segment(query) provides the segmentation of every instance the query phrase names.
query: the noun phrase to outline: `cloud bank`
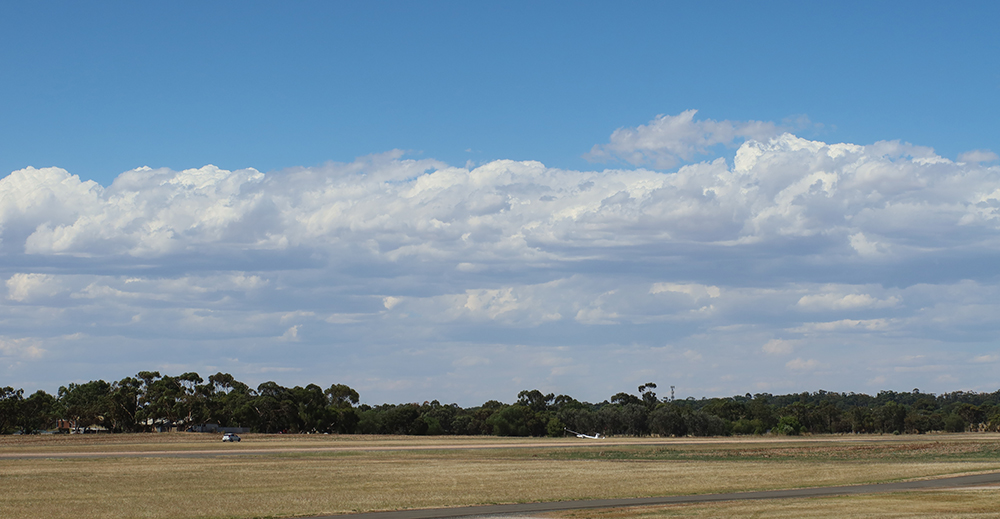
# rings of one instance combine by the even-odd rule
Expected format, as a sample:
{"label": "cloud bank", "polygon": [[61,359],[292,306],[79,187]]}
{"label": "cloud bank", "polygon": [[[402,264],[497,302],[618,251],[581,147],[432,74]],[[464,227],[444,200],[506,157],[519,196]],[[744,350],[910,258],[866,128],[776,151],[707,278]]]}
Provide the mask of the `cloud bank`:
{"label": "cloud bank", "polygon": [[647,124],[632,128],[621,128],[612,133],[609,144],[595,145],[585,157],[592,162],[620,161],[636,166],[648,165],[661,169],[673,169],[681,160],[689,161],[700,155],[708,154],[710,148],[719,145],[731,146],[738,138],[764,140],[782,133],[774,123],[757,121],[742,122],[705,120],[693,120],[698,110],[687,110],[676,116],[659,115]]}
{"label": "cloud bank", "polygon": [[5,280],[0,321],[0,371],[6,384],[46,388],[73,380],[130,375],[141,369],[234,373],[243,381],[346,382],[372,402],[448,399],[470,406],[491,398],[511,400],[518,390],[534,387],[596,400],[654,379],[698,396],[763,391],[912,389],[996,389],[998,288],[995,266],[1000,252],[1000,170],[991,151],[979,150],[955,163],[926,148],[889,140],[863,145],[809,141],[762,122],[696,121],[691,111],[616,133],[590,156],[662,168],[743,138],[732,163],[718,159],[689,164],[673,172],[632,169],[573,171],[505,159],[466,169],[393,151],[353,161],[264,174],[252,169],[228,171],[211,166],[181,171],[141,168],[123,173],[107,188],[55,168],[23,168],[0,180],[0,275]]}

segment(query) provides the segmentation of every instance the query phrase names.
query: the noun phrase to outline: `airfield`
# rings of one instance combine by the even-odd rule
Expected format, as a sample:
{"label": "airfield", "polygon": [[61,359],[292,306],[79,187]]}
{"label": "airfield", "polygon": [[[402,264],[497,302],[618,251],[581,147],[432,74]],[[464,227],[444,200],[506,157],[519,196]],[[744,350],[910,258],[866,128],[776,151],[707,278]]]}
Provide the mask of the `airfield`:
{"label": "airfield", "polygon": [[777,517],[981,517],[995,515],[1000,506],[1000,435],[971,433],[909,436],[839,435],[792,437],[680,438],[537,438],[298,435],[244,435],[241,443],[223,444],[217,435],[190,433],[0,437],[0,518],[63,517],[226,518],[343,517],[402,519],[498,514],[521,517],[570,517],[574,518],[766,516]]}

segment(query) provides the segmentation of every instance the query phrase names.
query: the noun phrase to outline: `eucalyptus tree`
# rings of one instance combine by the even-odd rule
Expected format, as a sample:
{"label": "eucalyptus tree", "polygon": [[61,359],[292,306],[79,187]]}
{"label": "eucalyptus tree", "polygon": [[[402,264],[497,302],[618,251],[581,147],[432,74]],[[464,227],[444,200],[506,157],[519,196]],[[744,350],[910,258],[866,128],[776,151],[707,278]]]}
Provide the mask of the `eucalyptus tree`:
{"label": "eucalyptus tree", "polygon": [[102,380],[96,380],[81,384],[71,383],[66,386],[60,387],[58,391],[58,399],[63,409],[64,417],[73,423],[74,427],[88,427],[94,425],[105,427],[111,424],[112,405],[111,396],[112,385]]}
{"label": "eucalyptus tree", "polygon": [[23,399],[23,389],[16,390],[12,387],[8,386],[6,387],[0,387],[0,434],[5,434],[12,431],[16,427],[18,420],[18,416],[21,412],[21,406]]}
{"label": "eucalyptus tree", "polygon": [[23,434],[32,434],[42,430],[51,429],[57,418],[59,408],[56,398],[42,390],[39,390],[20,402],[20,410],[18,414],[17,429]]}
{"label": "eucalyptus tree", "polygon": [[143,382],[139,379],[131,377],[126,377],[113,384],[109,395],[110,409],[109,417],[112,430],[118,432],[122,431],[135,432],[141,430],[140,417],[140,401],[142,394],[142,386]]}
{"label": "eucalyptus tree", "polygon": [[327,399],[330,417],[332,421],[331,426],[331,432],[335,431],[343,434],[354,433],[357,429],[361,416],[355,406],[360,402],[360,397],[357,391],[344,384],[333,384],[323,392]]}

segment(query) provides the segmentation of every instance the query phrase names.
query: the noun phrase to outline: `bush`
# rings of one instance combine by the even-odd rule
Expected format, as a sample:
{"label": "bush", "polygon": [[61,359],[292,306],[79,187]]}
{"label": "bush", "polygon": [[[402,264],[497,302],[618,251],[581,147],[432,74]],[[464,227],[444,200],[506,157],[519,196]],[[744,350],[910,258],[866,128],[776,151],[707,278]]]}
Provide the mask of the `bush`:
{"label": "bush", "polygon": [[964,432],[966,425],[966,421],[956,414],[952,413],[947,416],[944,420],[944,430],[950,432]]}
{"label": "bush", "polygon": [[796,417],[788,415],[781,418],[776,426],[772,429],[772,433],[780,435],[799,435],[802,430],[802,426]]}
{"label": "bush", "polygon": [[732,433],[740,435],[760,435],[766,433],[766,428],[764,422],[759,419],[755,419],[751,420],[743,418],[732,423]]}

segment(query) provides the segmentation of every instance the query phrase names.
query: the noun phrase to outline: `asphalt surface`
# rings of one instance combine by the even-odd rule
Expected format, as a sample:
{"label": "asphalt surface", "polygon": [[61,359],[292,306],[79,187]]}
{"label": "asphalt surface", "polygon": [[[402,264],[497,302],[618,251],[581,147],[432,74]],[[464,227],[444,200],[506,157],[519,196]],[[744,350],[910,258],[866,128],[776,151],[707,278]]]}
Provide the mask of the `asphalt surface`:
{"label": "asphalt surface", "polygon": [[971,487],[1000,484],[1000,473],[987,473],[925,480],[876,484],[808,488],[751,492],[617,499],[606,499],[495,505],[433,509],[416,509],[314,517],[309,519],[432,519],[498,515],[515,516],[546,512],[584,509],[607,508],[728,501],[823,497],[832,496]]}

